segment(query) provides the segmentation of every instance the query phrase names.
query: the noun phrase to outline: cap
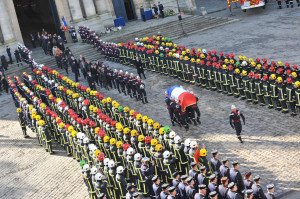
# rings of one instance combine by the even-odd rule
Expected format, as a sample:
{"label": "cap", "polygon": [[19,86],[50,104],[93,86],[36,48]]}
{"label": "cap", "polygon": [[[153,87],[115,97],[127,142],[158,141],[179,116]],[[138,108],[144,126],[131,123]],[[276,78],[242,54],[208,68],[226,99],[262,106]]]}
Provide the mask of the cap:
{"label": "cap", "polygon": [[246,189],[246,196],[248,197],[252,195],[253,194],[253,190],[252,189],[248,189],[247,191]]}
{"label": "cap", "polygon": [[224,164],[229,160],[227,159],[223,159],[222,162]]}
{"label": "cap", "polygon": [[249,172],[246,172],[244,176],[247,177],[248,177],[253,173]]}
{"label": "cap", "polygon": [[236,165],[240,163],[238,161],[234,161],[233,160],[232,165]]}
{"label": "cap", "polygon": [[189,183],[194,179],[191,177],[189,177],[185,180]]}
{"label": "cap", "polygon": [[268,184],[267,187],[267,189],[273,189],[274,188],[274,184]]}
{"label": "cap", "polygon": [[204,184],[200,184],[202,185],[198,185],[198,187],[200,190],[205,189],[206,189],[206,185]]}
{"label": "cap", "polygon": [[200,171],[202,171],[206,170],[206,167],[205,166],[201,166],[200,169]]}
{"label": "cap", "polygon": [[179,175],[179,171],[178,173],[177,171],[172,174],[172,175],[174,178],[178,176]]}
{"label": "cap", "polygon": [[128,183],[127,186],[127,188],[125,189],[129,190],[135,187],[134,183]]}
{"label": "cap", "polygon": [[135,193],[134,192],[132,196],[134,197],[132,198],[138,198],[139,196],[140,195],[136,192]]}
{"label": "cap", "polygon": [[237,106],[233,105],[232,104],[231,109],[236,109],[236,107]]}
{"label": "cap", "polygon": [[142,160],[142,162],[150,161],[150,158],[146,157],[145,156]]}
{"label": "cap", "polygon": [[209,193],[209,195],[211,198],[216,196],[217,194],[217,192],[215,191],[213,191]]}
{"label": "cap", "polygon": [[173,187],[172,185],[168,190],[170,193],[174,191],[175,189],[174,185]]}
{"label": "cap", "polygon": [[218,153],[218,151],[216,150],[212,150],[212,152],[211,152],[213,155]]}
{"label": "cap", "polygon": [[158,177],[159,176],[154,176],[152,179],[153,182],[157,181]]}
{"label": "cap", "polygon": [[162,187],[162,189],[164,189],[168,188],[169,185],[167,184],[163,184]]}
{"label": "cap", "polygon": [[225,183],[228,179],[227,177],[222,177],[221,179],[221,183]]}
{"label": "cap", "polygon": [[229,182],[228,188],[230,189],[234,188],[235,184],[236,183],[232,182],[230,184]]}
{"label": "cap", "polygon": [[209,178],[210,180],[214,180],[216,177],[216,175],[214,174],[210,175]]}
{"label": "cap", "polygon": [[181,178],[181,180],[185,180],[189,177],[186,175],[182,175]]}
{"label": "cap", "polygon": [[258,175],[256,176],[252,179],[256,182],[260,180],[260,176]]}
{"label": "cap", "polygon": [[193,162],[190,164],[192,167],[197,165],[197,163],[195,162]]}

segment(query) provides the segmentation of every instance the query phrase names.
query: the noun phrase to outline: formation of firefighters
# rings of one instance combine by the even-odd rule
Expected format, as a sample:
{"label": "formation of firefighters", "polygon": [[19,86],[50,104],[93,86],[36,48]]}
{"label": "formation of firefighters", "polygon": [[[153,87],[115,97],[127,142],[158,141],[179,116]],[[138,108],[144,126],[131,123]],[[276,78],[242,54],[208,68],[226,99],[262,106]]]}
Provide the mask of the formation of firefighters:
{"label": "formation of firefighters", "polygon": [[286,113],[290,112],[291,116],[297,115],[300,111],[300,91],[299,68],[296,64],[292,66],[288,63],[279,62],[272,61],[270,64],[266,58],[260,59],[261,58],[253,59],[242,55],[236,58],[234,54],[227,54],[219,53],[215,50],[211,51],[207,51],[204,49],[187,48],[176,44],[169,38],[163,37],[159,34],[151,37],[136,38],[134,42],[121,43],[117,44],[103,41],[97,37],[95,32],[90,30],[83,26],[79,27],[81,37],[85,39],[83,41],[91,44],[104,54],[109,60],[119,62],[125,65],[135,67],[134,63],[136,56],[140,57],[144,69],[164,75],[179,79],[184,82],[192,84],[227,95],[246,100],[250,103],[266,106],[270,109],[274,108],[279,111]]}
{"label": "formation of firefighters", "polygon": [[[273,198],[274,185],[267,185],[268,193],[265,195],[260,184],[262,179],[258,176],[254,176],[254,183],[251,179],[251,173],[246,173],[244,180],[239,170],[239,165],[237,161],[232,162],[232,168],[228,168],[229,162],[226,158],[220,161],[218,151],[212,150],[212,158],[208,160],[206,147],[199,148],[197,141],[190,139],[183,139],[168,126],[164,126],[126,106],[124,107],[110,97],[106,98],[100,93],[73,81],[48,67],[41,65],[35,65],[33,76],[24,72],[21,80],[19,77],[9,78],[10,91],[16,106],[20,123],[25,137],[27,137],[26,125],[35,133],[38,140],[38,144],[51,154],[53,153],[52,144],[54,140],[66,150],[66,154],[77,160],[82,168],[83,179],[88,189],[90,198],[139,198],[139,194],[135,190],[144,195],[153,198],[214,198],[243,198],[242,193],[247,198]],[[234,106],[232,107],[233,113],[240,115]]]}

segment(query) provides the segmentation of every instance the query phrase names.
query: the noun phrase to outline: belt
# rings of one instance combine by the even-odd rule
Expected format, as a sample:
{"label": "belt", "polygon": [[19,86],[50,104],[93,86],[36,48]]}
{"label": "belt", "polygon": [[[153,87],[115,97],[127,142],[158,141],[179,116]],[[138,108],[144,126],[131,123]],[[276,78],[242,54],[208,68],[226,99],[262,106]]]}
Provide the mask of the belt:
{"label": "belt", "polygon": [[167,107],[168,109],[171,108],[172,108],[169,104]]}
{"label": "belt", "polygon": [[239,120],[233,120],[233,122],[235,122],[236,123],[241,121]]}

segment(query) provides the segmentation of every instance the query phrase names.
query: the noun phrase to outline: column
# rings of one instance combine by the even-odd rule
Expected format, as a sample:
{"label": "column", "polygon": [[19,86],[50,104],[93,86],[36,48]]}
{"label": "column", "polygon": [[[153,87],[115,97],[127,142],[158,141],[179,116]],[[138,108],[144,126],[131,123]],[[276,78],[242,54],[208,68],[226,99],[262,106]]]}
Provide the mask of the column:
{"label": "column", "polygon": [[0,3],[0,21],[1,29],[4,41],[10,41],[14,39],[14,36],[11,25],[5,1],[1,0]]}
{"label": "column", "polygon": [[80,4],[79,0],[68,0],[69,5],[71,12],[73,21],[75,20],[82,19],[83,17]]}
{"label": "column", "polygon": [[108,5],[108,4],[107,0],[95,0],[95,5],[97,13],[98,14],[100,15],[105,13],[109,12]]}
{"label": "column", "polygon": [[83,3],[85,12],[87,17],[91,16],[96,14],[96,10],[95,7],[93,0],[84,0],[82,1]]}

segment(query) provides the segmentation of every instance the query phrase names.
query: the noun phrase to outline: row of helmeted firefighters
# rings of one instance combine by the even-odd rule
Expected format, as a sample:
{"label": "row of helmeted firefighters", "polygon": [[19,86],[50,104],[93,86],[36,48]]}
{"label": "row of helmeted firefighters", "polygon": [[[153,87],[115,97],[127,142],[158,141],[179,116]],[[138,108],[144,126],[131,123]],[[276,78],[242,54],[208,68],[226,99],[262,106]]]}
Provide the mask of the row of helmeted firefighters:
{"label": "row of helmeted firefighters", "polygon": [[[39,144],[44,147],[47,152],[53,153],[52,146],[52,139],[56,140],[66,151],[67,155],[71,156],[78,161],[82,167],[83,177],[91,198],[126,198],[126,194],[130,197],[140,197],[134,191],[133,182],[142,194],[157,198],[201,198],[206,197],[217,198],[242,198],[241,193],[245,193],[251,197],[255,196],[260,197],[265,196],[260,185],[261,180],[259,176],[255,177],[255,184],[249,180],[244,181],[238,169],[238,163],[233,161],[233,169],[228,169],[228,160],[219,161],[217,151],[213,151],[213,157],[209,162],[206,157],[207,153],[204,147],[200,150],[196,141],[184,140],[167,126],[163,127],[158,123],[126,107],[122,107],[116,101],[112,101],[109,97],[105,99],[103,95],[88,88],[82,90],[80,85],[65,77],[58,78],[58,72],[44,66],[34,73],[34,78],[26,73],[23,74],[23,84],[18,77],[9,78],[10,90],[17,109],[20,122],[25,137],[27,137],[26,126],[30,127],[32,131],[36,133]],[[168,184],[174,185],[168,189]],[[268,189],[273,190],[271,184]],[[247,187],[247,183],[252,184]]]}
{"label": "row of helmeted firefighters", "polygon": [[136,39],[135,43],[131,42],[116,44],[99,40],[95,33],[85,30],[81,30],[81,34],[89,35],[85,41],[86,42],[93,45],[106,56],[109,60],[119,62],[126,65],[133,66],[137,56],[141,58],[144,69],[182,80],[184,82],[197,85],[207,89],[212,90],[244,100],[270,108],[276,108],[276,110],[286,113],[290,112],[293,117],[300,112],[300,92],[299,67],[296,65],[292,66],[288,63],[283,64],[281,61],[268,63],[265,57],[262,61],[258,58],[254,60],[245,56],[239,56],[237,61],[234,54],[224,54],[220,51],[219,55],[215,50],[209,51],[194,48],[188,49],[172,42],[172,38],[162,37],[161,35]]}

